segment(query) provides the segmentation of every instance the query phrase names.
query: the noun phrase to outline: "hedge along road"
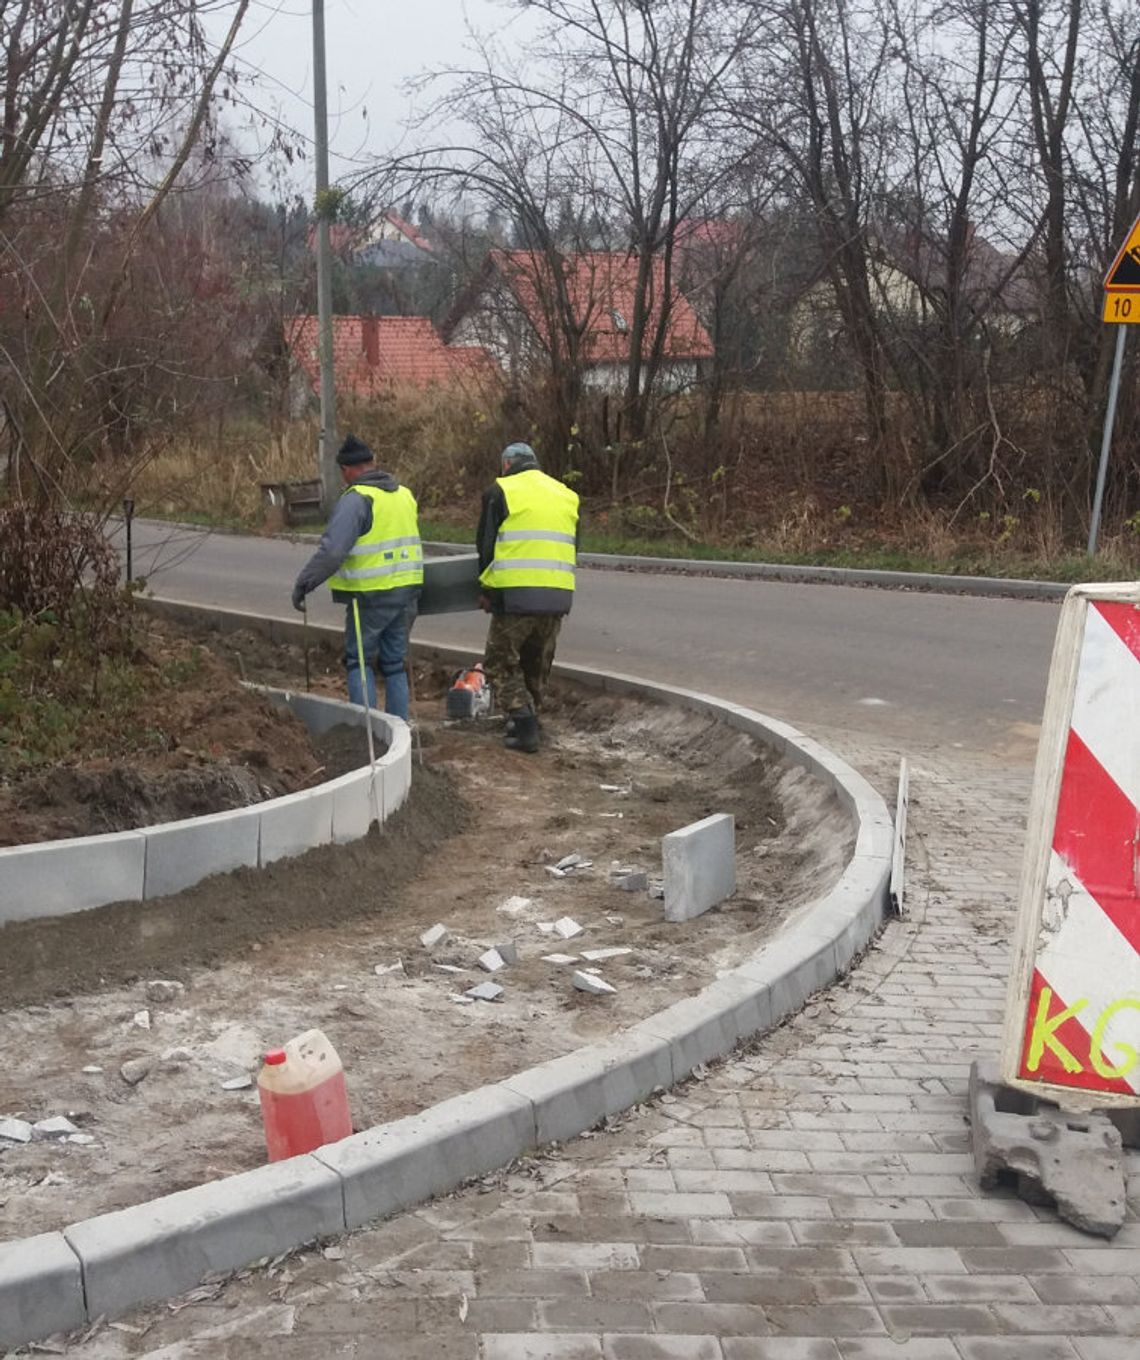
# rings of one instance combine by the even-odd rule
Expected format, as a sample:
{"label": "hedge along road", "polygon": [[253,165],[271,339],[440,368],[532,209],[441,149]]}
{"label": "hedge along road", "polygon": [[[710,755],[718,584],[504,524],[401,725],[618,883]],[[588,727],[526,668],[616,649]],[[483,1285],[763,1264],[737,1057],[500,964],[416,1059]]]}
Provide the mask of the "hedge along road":
{"label": "hedge along road", "polygon": [[[926,594],[893,590],[582,568],[574,611],[564,629],[558,656],[564,661],[621,671],[700,690],[746,704],[812,732],[854,730],[905,751],[907,744],[946,745],[1023,760],[1032,759],[1058,610],[1055,602]],[[145,576],[154,595],[291,618],[290,585],[313,544],[219,533],[150,521],[134,521],[134,573]],[[486,625],[483,616],[476,613],[425,618],[416,625],[416,640],[482,648]],[[322,589],[311,598],[311,621],[338,624],[343,613]]]}

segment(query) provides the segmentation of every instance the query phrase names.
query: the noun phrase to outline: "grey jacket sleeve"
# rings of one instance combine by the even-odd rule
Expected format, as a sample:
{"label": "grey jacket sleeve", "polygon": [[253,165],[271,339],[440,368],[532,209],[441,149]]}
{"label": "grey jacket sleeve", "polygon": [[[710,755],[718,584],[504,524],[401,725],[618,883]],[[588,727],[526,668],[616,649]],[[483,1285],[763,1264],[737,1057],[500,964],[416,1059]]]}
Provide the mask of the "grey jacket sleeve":
{"label": "grey jacket sleeve", "polygon": [[336,573],[358,538],[370,528],[372,520],[372,507],[367,497],[359,494],[346,494],[339,499],[333,510],[317,550],[298,574],[294,589],[295,593],[308,594]]}

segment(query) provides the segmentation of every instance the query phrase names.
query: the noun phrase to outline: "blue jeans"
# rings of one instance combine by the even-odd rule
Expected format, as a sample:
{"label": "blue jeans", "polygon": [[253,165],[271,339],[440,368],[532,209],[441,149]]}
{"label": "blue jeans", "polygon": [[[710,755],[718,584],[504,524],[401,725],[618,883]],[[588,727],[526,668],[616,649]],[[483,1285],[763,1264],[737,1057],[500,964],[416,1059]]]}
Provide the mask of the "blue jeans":
{"label": "blue jeans", "polygon": [[[385,696],[384,710],[407,721],[409,706],[409,688],[404,666],[410,630],[416,614],[415,603],[410,604],[405,600],[395,603],[385,598],[386,592],[372,592],[359,599],[360,628],[369,707],[377,708],[377,694],[374,668],[378,668],[384,680]],[[356,636],[354,602],[346,605],[345,644],[345,662],[349,700],[357,705],[363,702],[360,659]]]}

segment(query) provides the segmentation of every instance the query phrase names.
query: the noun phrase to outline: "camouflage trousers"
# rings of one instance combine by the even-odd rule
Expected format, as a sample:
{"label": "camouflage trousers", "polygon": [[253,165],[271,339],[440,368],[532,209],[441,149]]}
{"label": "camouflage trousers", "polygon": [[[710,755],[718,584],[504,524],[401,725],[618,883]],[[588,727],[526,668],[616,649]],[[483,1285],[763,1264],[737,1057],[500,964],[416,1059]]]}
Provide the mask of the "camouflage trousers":
{"label": "camouflage trousers", "polygon": [[563,616],[530,614],[492,614],[485,651],[484,664],[493,689],[496,706],[505,714],[533,705],[536,713],[540,708],[553,661]]}

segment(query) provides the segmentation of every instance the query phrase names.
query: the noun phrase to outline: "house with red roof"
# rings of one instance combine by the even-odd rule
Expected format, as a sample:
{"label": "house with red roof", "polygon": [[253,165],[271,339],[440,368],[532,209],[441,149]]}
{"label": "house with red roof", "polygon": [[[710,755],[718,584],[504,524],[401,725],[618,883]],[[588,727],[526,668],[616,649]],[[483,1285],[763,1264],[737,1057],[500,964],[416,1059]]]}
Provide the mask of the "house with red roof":
{"label": "house with red roof", "polygon": [[[501,374],[493,358],[481,346],[445,345],[429,318],[392,316],[337,316],[333,318],[335,387],[339,396],[368,400],[400,390],[476,386],[501,380]],[[294,316],[286,327],[286,343],[293,360],[312,390],[319,389],[318,317],[310,315]]]}
{"label": "house with red roof", "polygon": [[[491,251],[479,276],[454,309],[442,331],[451,343],[483,346],[512,378],[576,357],[587,386],[609,391],[623,387],[627,378],[639,264],[636,256],[612,252],[584,252],[560,257],[557,277],[549,257],[529,251]],[[713,358],[713,343],[688,300],[675,286],[669,290],[669,307],[663,308],[666,291],[663,261],[654,259],[650,276],[650,309],[642,345],[643,357],[648,357],[664,310],[666,327],[659,381],[664,390],[677,390],[695,382],[700,362]]]}

